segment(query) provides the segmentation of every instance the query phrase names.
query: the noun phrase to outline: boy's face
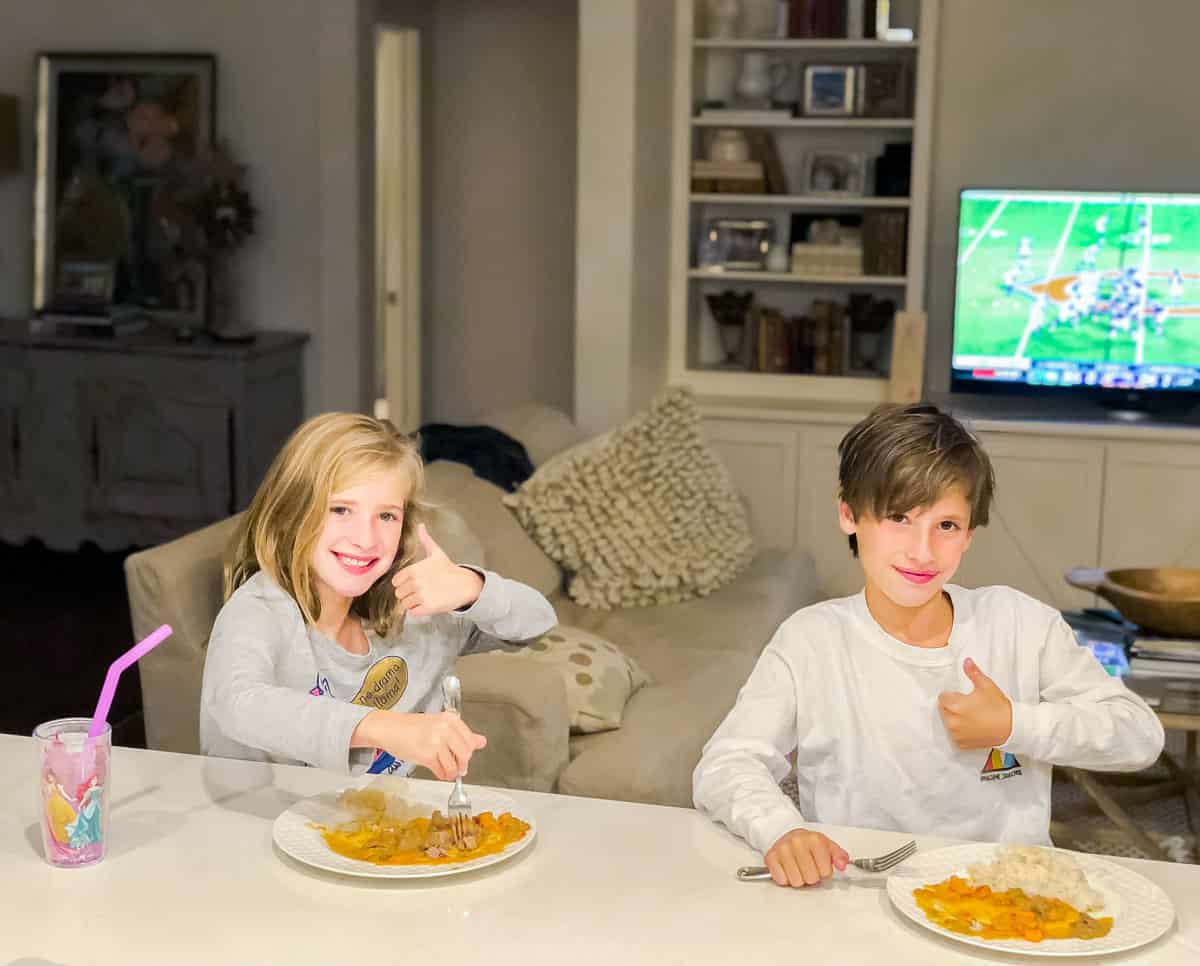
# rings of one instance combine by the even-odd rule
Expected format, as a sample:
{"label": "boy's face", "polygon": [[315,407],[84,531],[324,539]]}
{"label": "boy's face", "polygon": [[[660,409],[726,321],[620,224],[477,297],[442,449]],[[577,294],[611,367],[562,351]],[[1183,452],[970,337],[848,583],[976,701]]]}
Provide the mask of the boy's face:
{"label": "boy's face", "polygon": [[343,598],[356,598],[366,592],[392,565],[400,546],[407,493],[406,481],[403,472],[396,470],[373,474],[331,495],[322,532],[313,551],[311,564],[316,575],[318,590],[323,601],[331,594]]}
{"label": "boy's face", "polygon": [[859,557],[867,584],[886,595],[896,605],[908,608],[920,607],[937,597],[959,567],[961,559],[971,542],[973,532],[970,528],[970,506],[962,488],[949,488],[935,503],[878,519],[866,513],[860,514],[856,521],[847,503],[839,502],[839,524],[844,534],[857,536]]}

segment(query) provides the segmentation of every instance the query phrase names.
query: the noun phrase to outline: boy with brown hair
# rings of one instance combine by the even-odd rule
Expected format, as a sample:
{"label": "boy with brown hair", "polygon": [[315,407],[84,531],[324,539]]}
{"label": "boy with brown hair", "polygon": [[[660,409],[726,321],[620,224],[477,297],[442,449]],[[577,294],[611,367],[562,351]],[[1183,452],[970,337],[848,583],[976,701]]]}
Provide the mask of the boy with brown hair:
{"label": "boy with brown hair", "polygon": [[[846,850],[805,823],[817,822],[991,841],[1048,844],[1053,764],[1100,770],[1137,770],[1155,762],[1163,746],[1163,728],[1149,706],[1101,668],[1055,609],[1009,587],[964,588],[950,584],[977,527],[986,525],[995,484],[991,464],[980,443],[953,417],[929,405],[880,406],[848,432],[839,445],[838,521],[865,573],[862,593],[805,607],[783,623],[763,653],[729,714],[710,740],[694,773],[694,804],[762,852],[774,880],[781,885],[814,885],[847,865]],[[799,812],[779,788],[795,752]]]}

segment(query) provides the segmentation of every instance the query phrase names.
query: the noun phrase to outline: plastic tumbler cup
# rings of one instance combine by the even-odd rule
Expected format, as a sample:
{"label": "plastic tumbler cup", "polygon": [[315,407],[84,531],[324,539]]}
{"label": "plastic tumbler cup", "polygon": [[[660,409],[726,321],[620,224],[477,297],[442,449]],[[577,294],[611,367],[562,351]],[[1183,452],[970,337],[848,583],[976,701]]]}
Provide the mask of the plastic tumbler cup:
{"label": "plastic tumbler cup", "polygon": [[109,789],[109,765],[111,757],[111,727],[105,724],[103,732],[88,743],[87,733],[91,724],[90,717],[52,719],[36,727],[34,734],[39,764],[39,807],[45,858],[52,865],[58,867],[82,867],[99,862],[105,856],[108,825]]}

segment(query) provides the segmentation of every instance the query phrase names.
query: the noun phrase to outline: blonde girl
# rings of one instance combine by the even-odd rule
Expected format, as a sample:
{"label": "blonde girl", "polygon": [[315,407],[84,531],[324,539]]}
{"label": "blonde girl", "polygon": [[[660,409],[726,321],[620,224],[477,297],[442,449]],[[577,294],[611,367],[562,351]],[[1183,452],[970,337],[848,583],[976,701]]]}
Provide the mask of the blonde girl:
{"label": "blonde girl", "polygon": [[472,754],[487,743],[455,714],[441,712],[441,681],[459,655],[541,635],[556,624],[554,610],[538,591],[490,572],[454,564],[422,523],[423,468],[415,444],[387,422],[356,414],[331,413],[312,418],[297,429],[274,460],[234,536],[225,576],[225,600],[209,640],[201,694],[200,731],[202,751],[219,756],[308,764],[340,772],[405,773],[422,764],[443,780],[464,773]]}

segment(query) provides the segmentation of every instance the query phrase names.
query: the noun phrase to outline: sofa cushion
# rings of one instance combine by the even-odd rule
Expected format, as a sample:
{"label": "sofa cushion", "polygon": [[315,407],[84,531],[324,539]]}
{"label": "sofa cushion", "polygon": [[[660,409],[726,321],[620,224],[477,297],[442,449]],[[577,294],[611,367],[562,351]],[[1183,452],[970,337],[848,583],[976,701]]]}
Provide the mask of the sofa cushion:
{"label": "sofa cushion", "polygon": [[812,559],[807,552],[797,549],[781,550],[773,549],[761,551],[743,573],[711,596],[659,607],[600,611],[580,606],[561,595],[553,600],[560,622],[593,632],[617,644],[645,670],[656,683],[663,684],[692,674],[684,654],[691,648],[707,648],[744,654],[755,658],[781,624],[791,613],[822,598]]}
{"label": "sofa cushion", "polygon": [[689,391],[675,388],[660,395],[650,407],[611,432],[554,456],[504,500],[540,547],[568,572],[568,594],[578,603],[597,609],[670,604],[706,595],[732,580],[752,560],[753,545],[746,511],[727,471],[700,434],[699,415]]}
{"label": "sofa cushion", "polygon": [[506,577],[521,581],[549,597],[561,587],[562,575],[557,565],[537,545],[500,501],[505,492],[495,485],[480,479],[464,464],[447,461],[433,461],[425,467],[426,499],[436,510],[443,506],[452,506],[465,522],[467,528],[486,547],[486,567]]}
{"label": "sofa cushion", "polygon": [[472,565],[482,568],[487,568],[487,555],[484,547],[477,535],[471,530],[462,516],[446,505],[439,504],[430,508],[426,518],[427,529],[435,541],[455,563]]}
{"label": "sofa cushion", "polygon": [[515,661],[534,662],[556,668],[562,677],[566,690],[571,733],[596,733],[620,727],[625,707],[631,695],[648,682],[648,678],[639,666],[610,641],[581,629],[560,623],[551,631],[518,650],[502,652]]}
{"label": "sofa cushion", "polygon": [[620,730],[571,738],[571,762],[558,777],[558,793],[685,807],[692,807],[692,775],[704,745],[731,708],[756,659],[751,655],[699,649],[678,655],[688,672],[667,683],[648,685],[634,694],[627,706]]}

